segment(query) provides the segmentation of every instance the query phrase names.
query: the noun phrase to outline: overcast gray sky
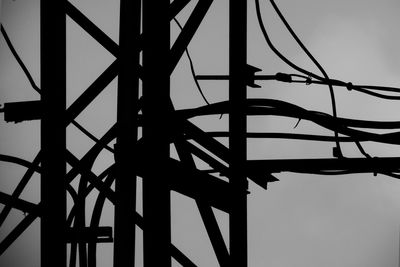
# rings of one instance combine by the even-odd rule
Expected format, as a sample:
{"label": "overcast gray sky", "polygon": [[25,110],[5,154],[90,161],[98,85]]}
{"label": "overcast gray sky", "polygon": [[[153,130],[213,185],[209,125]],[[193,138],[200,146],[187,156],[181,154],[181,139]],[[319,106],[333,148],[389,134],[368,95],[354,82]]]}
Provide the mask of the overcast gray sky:
{"label": "overcast gray sky", "polygon": [[[371,174],[324,177],[289,173],[277,174],[280,181],[269,185],[267,192],[250,183],[249,208],[249,267],[311,267],[315,266],[334,267],[338,266],[391,267],[398,265],[400,208],[400,181],[380,175],[375,177]],[[325,68],[330,77],[362,84],[400,86],[400,51],[399,14],[400,2],[395,0],[278,0],[277,4],[304,43]],[[215,0],[189,47],[197,74],[226,74],[228,63],[228,0]],[[68,18],[67,69],[68,104],[72,103],[82,92],[112,61],[113,57]],[[39,0],[3,0],[1,19],[11,39],[35,80],[39,85]],[[194,201],[172,192],[173,242],[199,266],[218,266]],[[329,93],[326,87],[260,82],[263,88],[247,90],[249,96],[281,99],[311,109],[331,113]],[[400,120],[399,103],[377,99],[338,87],[336,91],[339,116],[364,119],[385,120]],[[248,140],[248,158],[290,158],[331,157],[333,145],[311,142],[268,140]],[[32,160],[39,149],[39,122],[8,124],[0,120],[0,152]],[[1,37],[0,42],[0,103],[38,99],[38,95],[31,88]],[[253,0],[248,0],[248,63],[261,69],[263,74],[294,71],[278,60],[267,47],[257,23]],[[116,105],[116,79],[91,107],[76,119],[97,136],[101,136],[114,122]],[[300,50],[283,27],[268,1],[260,0],[264,22],[274,44],[289,58],[298,64],[313,71],[318,71]],[[118,43],[119,0],[72,0],[75,5]],[[39,224],[37,220],[31,227],[0,259],[0,266],[39,266]],[[187,58],[183,57],[172,77],[172,98],[178,109],[204,105],[191,77]],[[251,131],[273,131],[332,134],[307,122],[301,122],[295,130],[296,119],[248,119]],[[0,192],[12,193],[25,169],[0,162]],[[80,158],[93,143],[70,125],[68,129],[68,147]],[[200,82],[206,96],[212,103],[227,99],[227,82]],[[372,156],[400,156],[398,147],[366,143],[365,148]],[[35,176],[21,197],[35,203],[39,201],[39,177]],[[220,120],[216,117],[196,120],[205,129],[224,129],[227,125],[226,115]],[[14,211],[0,232],[1,239],[24,217],[21,212]],[[111,266],[112,245],[102,245],[99,251],[99,266]],[[114,157],[105,151],[96,162],[94,170],[97,174],[109,165]],[[346,157],[361,157],[354,144],[347,144],[342,147]],[[177,18],[184,23],[197,0],[193,1]],[[226,238],[227,230],[227,215],[216,211]],[[111,215],[102,217],[102,225],[112,225]],[[179,31],[175,24],[171,24],[174,37]],[[112,208],[108,205],[106,211],[111,214]]]}

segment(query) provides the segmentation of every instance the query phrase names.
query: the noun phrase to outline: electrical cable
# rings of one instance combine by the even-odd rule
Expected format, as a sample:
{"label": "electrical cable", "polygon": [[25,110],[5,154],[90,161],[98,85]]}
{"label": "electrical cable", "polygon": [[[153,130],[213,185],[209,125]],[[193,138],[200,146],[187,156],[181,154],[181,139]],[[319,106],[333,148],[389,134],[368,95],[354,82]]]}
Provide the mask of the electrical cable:
{"label": "electrical cable", "polygon": [[40,89],[38,87],[35,83],[32,76],[23,62],[16,51],[5,30],[2,24],[1,27],[1,32],[5,40],[7,45],[12,53],[12,54],[22,69],[24,73],[28,79],[32,87],[36,92],[40,93]]}
{"label": "electrical cable", "polygon": [[[272,5],[275,11],[285,26],[297,43],[323,75],[326,80],[329,80],[329,76],[321,65],[309,51],[301,41],[288,23],[287,21],[273,0],[269,0]],[[332,111],[334,117],[337,117],[337,113],[336,102],[334,91],[332,85],[328,85],[331,99]],[[336,151],[335,156],[339,158],[343,157],[339,141],[336,141]],[[335,138],[338,138],[338,134],[335,130],[334,132]],[[259,6],[258,4],[258,8],[259,10]],[[259,11],[256,13],[260,13]],[[256,1],[259,2],[259,0]]]}
{"label": "electrical cable", "polygon": [[[99,139],[97,138],[85,128],[77,122],[74,120],[72,120],[72,124],[83,133],[92,140],[97,143],[98,141],[99,143]],[[102,147],[112,153],[116,152],[114,150],[114,149],[107,145],[105,145]]]}
{"label": "electrical cable", "polygon": [[362,88],[352,88],[356,91],[357,91],[373,96],[384,99],[389,100],[400,100],[400,96],[396,96],[384,95],[382,94],[369,91]]}
{"label": "electrical cable", "polygon": [[370,90],[376,90],[380,91],[395,92],[400,93],[400,88],[394,87],[379,86],[363,85],[354,85],[354,87],[358,87],[363,88]]}
{"label": "electrical cable", "polygon": [[284,56],[274,45],[269,37],[263,22],[261,13],[259,0],[255,0],[256,12],[258,23],[263,35],[263,36],[269,47],[274,53],[277,56],[284,62],[291,67],[299,72],[304,74],[310,77],[312,77],[318,80],[324,80],[324,78],[316,74],[302,68],[295,64]]}
{"label": "electrical cable", "polygon": [[[335,142],[335,137],[329,136],[318,135],[304,134],[282,133],[276,132],[247,132],[245,137],[252,139],[252,138],[257,139],[284,139],[295,140],[310,141],[331,142]],[[207,132],[207,134],[214,138],[223,137],[228,137],[230,132],[224,131],[213,131],[211,132]],[[339,136],[340,142],[354,142],[354,138],[348,137]],[[367,140],[357,140],[361,142]]]}
{"label": "electrical cable", "polygon": [[400,100],[400,96],[389,95],[379,94],[381,93],[372,92],[369,90],[378,91],[393,92],[400,93],[400,88],[390,87],[377,86],[359,85],[354,85],[351,83],[346,83],[342,81],[330,79],[321,81],[317,80],[312,80],[309,76],[308,78],[301,75],[293,74],[289,74],[290,76],[303,78],[305,80],[292,80],[289,82],[296,83],[304,83],[308,85],[313,84],[330,85],[340,87],[346,87],[349,91],[353,90],[379,98],[390,100]]}
{"label": "electrical cable", "polygon": [[[270,0],[271,4],[285,26],[292,36],[302,49],[324,75],[324,79],[318,76],[314,76],[314,74],[299,67],[284,57],[273,45],[266,31],[262,20],[259,3],[259,0],[256,0],[256,11],[259,24],[265,38],[269,46],[274,53],[290,66],[309,76],[305,77],[301,75],[294,74],[290,76],[306,79],[303,81],[290,81],[293,82],[305,83],[307,84],[316,83],[328,85],[330,90],[334,118],[336,113],[336,107],[333,88],[334,85],[345,87],[349,90],[353,90],[380,98],[390,100],[400,100],[399,96],[386,95],[368,91],[371,90],[375,90],[395,92],[400,92],[399,88],[390,87],[374,86],[363,85],[359,86],[351,83],[346,83],[342,81],[330,79],[323,68],[308,50],[295,33],[277,6],[274,0]],[[340,148],[340,143],[337,138],[336,145],[339,156],[341,155]],[[361,153],[365,152],[359,142],[357,145]],[[334,131],[336,139],[338,136],[338,132]],[[312,81],[312,77],[320,81]]]}
{"label": "electrical cable", "polygon": [[[331,115],[317,111],[310,111],[290,103],[284,101],[273,99],[246,99],[246,114],[250,116],[258,116],[271,115],[289,117],[307,120],[312,122],[331,131],[336,130],[337,132],[350,137],[355,141],[371,141],[390,144],[400,145],[400,131],[379,134],[357,130],[350,127],[362,126],[359,128],[390,129],[399,129],[399,122],[387,122],[367,121],[336,118]],[[178,116],[187,119],[199,116],[210,115],[214,115],[228,112],[229,104],[227,100],[222,102],[214,103],[209,105],[196,108],[181,110],[177,111]]]}
{"label": "electrical cable", "polygon": [[[206,97],[205,96],[196,76],[196,73],[195,73],[193,61],[189,52],[188,48],[186,46],[185,51],[185,52],[188,58],[191,72],[193,79],[197,88],[203,99],[206,103],[208,105],[210,104]],[[176,23],[182,32],[183,28],[178,20],[174,17],[173,20]]]}

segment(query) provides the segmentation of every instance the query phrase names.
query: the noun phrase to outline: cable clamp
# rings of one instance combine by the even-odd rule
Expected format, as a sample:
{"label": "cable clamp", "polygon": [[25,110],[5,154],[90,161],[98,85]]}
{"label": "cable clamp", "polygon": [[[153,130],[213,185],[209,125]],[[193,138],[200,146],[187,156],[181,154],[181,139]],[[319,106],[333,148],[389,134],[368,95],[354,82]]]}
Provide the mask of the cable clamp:
{"label": "cable clamp", "polygon": [[339,158],[343,158],[343,155],[340,148],[338,147],[333,147],[332,151],[333,157]]}
{"label": "cable clamp", "polygon": [[[373,175],[375,178],[378,174],[378,171],[376,170],[373,171]],[[372,158],[372,159],[376,159],[379,158],[375,156],[373,157]]]}
{"label": "cable clamp", "polygon": [[292,82],[292,78],[290,74],[288,74],[279,72],[275,74],[275,79],[282,82],[286,82],[290,83]]}
{"label": "cable clamp", "polygon": [[353,88],[353,84],[350,82],[349,81],[346,85],[347,90],[351,91]]}

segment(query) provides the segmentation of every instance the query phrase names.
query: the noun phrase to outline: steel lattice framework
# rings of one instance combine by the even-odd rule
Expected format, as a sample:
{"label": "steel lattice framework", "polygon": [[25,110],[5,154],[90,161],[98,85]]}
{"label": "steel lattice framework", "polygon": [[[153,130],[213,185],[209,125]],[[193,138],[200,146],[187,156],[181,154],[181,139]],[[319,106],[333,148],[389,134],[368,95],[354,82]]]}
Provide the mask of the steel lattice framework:
{"label": "steel lattice framework", "polygon": [[[119,45],[117,44],[72,4],[65,0],[41,0],[41,101],[7,103],[3,109],[6,121],[41,120],[41,149],[33,163],[2,154],[0,160],[23,165],[28,169],[13,194],[0,193],[0,202],[5,205],[0,215],[1,225],[12,208],[24,211],[27,215],[0,244],[0,255],[39,217],[41,224],[41,267],[67,266],[67,246],[70,252],[70,266],[75,266],[78,259],[79,266],[96,266],[96,246],[103,242],[112,242],[114,247],[114,266],[135,266],[135,226],[143,229],[144,267],[171,266],[171,257],[184,266],[196,266],[194,262],[171,243],[171,191],[175,191],[195,200],[219,265],[242,267],[247,266],[247,201],[248,178],[266,190],[267,183],[277,180],[271,174],[287,171],[302,173],[328,174],[369,172],[374,173],[394,173],[399,171],[398,158],[347,158],[276,160],[247,160],[247,138],[253,134],[247,132],[246,118],[252,115],[280,115],[311,120],[350,137],[286,136],[291,138],[333,141],[371,140],[386,143],[399,144],[395,135],[380,136],[350,129],[365,124],[384,127],[384,123],[347,120],[304,110],[291,104],[269,99],[247,99],[246,90],[258,79],[272,79],[284,82],[292,82],[291,77],[284,74],[267,76],[255,75],[258,69],[247,65],[247,0],[229,0],[229,75],[198,75],[197,79],[229,79],[229,101],[186,110],[175,110],[170,97],[170,77],[210,8],[214,0],[198,0],[182,30],[171,46],[170,22],[193,0],[120,1]],[[116,58],[89,87],[67,108],[66,103],[66,16],[68,16]],[[66,148],[66,127],[93,102],[109,83],[118,76],[117,122],[79,159]],[[189,120],[194,116],[229,113],[229,132],[206,132]],[[35,171],[41,174],[41,201],[37,205],[21,199],[20,194]],[[92,167],[97,157],[114,139],[116,143],[113,149],[115,163],[100,175],[94,174]],[[212,208],[216,208],[229,214],[229,246],[226,245]],[[114,226],[99,226],[100,219],[105,201],[110,201],[114,206]],[[85,221],[85,199],[93,189],[99,192],[89,226]],[[143,178],[143,217],[136,212],[136,177]],[[195,164],[194,156],[211,167],[212,171],[204,171]],[[67,193],[75,200],[72,209],[67,213]],[[69,183],[80,175],[79,190],[75,190]],[[222,136],[230,138],[227,147],[215,139]],[[178,159],[171,157],[170,144],[176,148]],[[327,85],[336,82],[338,86],[351,86],[337,81],[323,80]],[[266,138],[275,137],[266,133],[258,133]],[[220,179],[213,173],[219,173],[228,179]],[[67,163],[72,168],[67,171]]]}

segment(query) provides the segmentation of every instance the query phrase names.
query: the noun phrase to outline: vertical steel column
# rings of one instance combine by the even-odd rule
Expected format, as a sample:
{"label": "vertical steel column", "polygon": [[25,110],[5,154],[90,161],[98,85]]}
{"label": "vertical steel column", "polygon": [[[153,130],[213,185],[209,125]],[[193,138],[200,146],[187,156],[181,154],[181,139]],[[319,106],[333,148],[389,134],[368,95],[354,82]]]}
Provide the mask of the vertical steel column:
{"label": "vertical steel column", "polygon": [[136,168],[138,153],[136,149],[138,134],[137,129],[138,125],[137,121],[139,88],[139,43],[141,16],[141,0],[121,0],[120,4],[119,61],[118,94],[117,103],[117,139],[115,148],[116,170],[117,174],[115,184],[116,198],[114,224],[114,267],[129,266],[134,266],[135,260],[135,224],[134,211],[136,208]]}
{"label": "vertical steel column", "polygon": [[143,34],[144,38],[143,55],[143,66],[144,76],[143,85],[144,115],[143,136],[145,147],[144,157],[146,166],[146,174],[143,179],[143,189],[144,247],[144,267],[162,266],[166,267],[171,266],[170,246],[171,240],[170,190],[168,183],[169,177],[165,176],[165,171],[168,166],[167,161],[169,157],[169,144],[168,129],[173,127],[170,123],[171,104],[170,99],[170,31],[169,5],[171,0],[143,0]]}
{"label": "vertical steel column", "polygon": [[246,133],[247,127],[245,110],[246,90],[246,84],[245,73],[247,61],[247,0],[230,0],[229,13],[229,73],[230,77],[229,84],[229,98],[230,102],[229,129],[230,134],[229,139],[230,157],[230,171],[231,177],[230,182],[233,192],[232,207],[229,224],[230,232],[230,256],[231,262],[230,266],[241,267],[247,267],[247,180],[243,170],[247,158]]}
{"label": "vertical steel column", "polygon": [[42,157],[41,194],[42,211],[41,226],[41,267],[66,267],[66,191],[65,187],[66,161],[66,136],[65,121],[66,99],[66,27],[65,0],[41,0],[40,4],[41,58],[41,98],[44,113],[41,122],[41,153]]}

